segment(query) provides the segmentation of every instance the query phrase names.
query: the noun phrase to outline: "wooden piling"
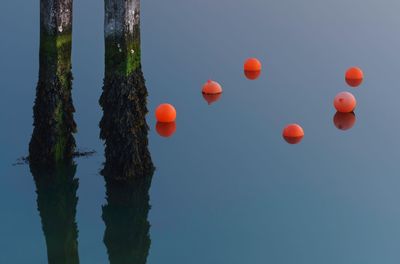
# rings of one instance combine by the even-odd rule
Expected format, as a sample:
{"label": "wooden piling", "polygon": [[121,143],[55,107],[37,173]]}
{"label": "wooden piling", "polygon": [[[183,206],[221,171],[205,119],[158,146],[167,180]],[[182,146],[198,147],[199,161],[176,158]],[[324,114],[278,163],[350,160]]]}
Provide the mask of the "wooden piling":
{"label": "wooden piling", "polygon": [[147,90],[141,66],[140,37],[140,0],[105,0],[105,23],[104,27],[105,47],[105,73],[103,91],[99,102],[103,110],[103,115],[100,125],[101,130],[100,135],[101,139],[105,140],[105,153],[106,161],[103,171],[103,176],[121,180],[126,180],[144,177],[149,169],[153,167],[148,149],[148,127],[145,117],[147,113]]}
{"label": "wooden piling", "polygon": [[61,161],[72,159],[75,148],[75,141],[73,135],[76,131],[76,125],[73,118],[74,109],[71,92],[72,88],[71,56],[72,40],[72,0],[41,0],[40,5],[40,40],[39,63],[39,80],[37,85],[35,102],[33,110],[34,112],[34,128],[29,148],[29,159],[31,163],[44,164],[54,164]]}

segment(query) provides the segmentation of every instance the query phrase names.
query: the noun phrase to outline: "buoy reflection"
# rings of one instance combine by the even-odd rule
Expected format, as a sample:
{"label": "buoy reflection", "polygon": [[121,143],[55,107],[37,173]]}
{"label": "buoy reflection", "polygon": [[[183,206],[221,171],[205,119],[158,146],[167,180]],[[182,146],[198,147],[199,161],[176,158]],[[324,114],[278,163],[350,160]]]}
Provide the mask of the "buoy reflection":
{"label": "buoy reflection", "polygon": [[345,79],[347,84],[352,87],[357,87],[361,85],[363,81],[363,79],[349,79],[347,78]]}
{"label": "buoy reflection", "polygon": [[287,143],[292,144],[299,144],[302,140],[304,137],[305,136],[297,137],[293,137],[283,136],[284,139]]}
{"label": "buoy reflection", "polygon": [[258,79],[261,73],[261,71],[246,71],[245,69],[244,73],[247,79],[251,80],[255,80]]}
{"label": "buoy reflection", "polygon": [[355,124],[356,122],[356,116],[354,112],[346,113],[336,112],[336,113],[333,118],[334,125],[339,129],[344,131],[347,130],[351,129]]}
{"label": "buoy reflection", "polygon": [[176,131],[176,123],[175,121],[173,122],[157,122],[156,125],[156,130],[159,135],[167,138],[172,136]]}
{"label": "buoy reflection", "polygon": [[216,94],[203,94],[205,93],[202,94],[204,99],[205,99],[206,102],[207,100],[208,105],[212,105],[211,104],[216,102],[221,99],[222,93]]}

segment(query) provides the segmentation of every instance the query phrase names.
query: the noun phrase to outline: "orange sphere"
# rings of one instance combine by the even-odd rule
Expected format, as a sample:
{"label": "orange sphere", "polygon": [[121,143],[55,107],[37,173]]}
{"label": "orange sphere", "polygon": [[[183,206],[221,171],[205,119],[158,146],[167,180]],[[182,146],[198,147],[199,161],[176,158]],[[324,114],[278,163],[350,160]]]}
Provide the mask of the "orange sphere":
{"label": "orange sphere", "polygon": [[222,88],[220,84],[214,81],[210,80],[209,80],[203,85],[202,92],[204,94],[218,94],[222,93]]}
{"label": "orange sphere", "polygon": [[176,131],[176,122],[157,122],[156,125],[156,130],[159,135],[163,137],[171,137]]}
{"label": "orange sphere", "polygon": [[363,71],[358,67],[353,67],[349,68],[346,72],[345,78],[348,79],[363,79]]}
{"label": "orange sphere", "polygon": [[361,84],[364,77],[363,71],[358,67],[352,67],[347,70],[345,75],[345,79],[348,85],[355,87],[359,86]]}
{"label": "orange sphere", "polygon": [[202,93],[203,97],[207,102],[209,106],[210,105],[215,102],[217,102],[220,98],[222,94],[221,93],[217,94],[206,94]]}
{"label": "orange sphere", "polygon": [[356,117],[354,113],[353,112],[349,113],[345,113],[337,112],[336,113],[334,116],[333,121],[336,127],[341,130],[347,130],[351,129],[354,125],[356,121]]}
{"label": "orange sphere", "polygon": [[156,119],[159,122],[174,122],[176,118],[176,111],[174,107],[170,104],[164,103],[165,104],[160,104],[157,108],[155,113]]}
{"label": "orange sphere", "polygon": [[297,124],[288,124],[284,129],[282,135],[285,140],[290,144],[298,144],[302,140],[304,136],[304,132],[301,126]]}
{"label": "orange sphere", "polygon": [[334,106],[338,112],[346,113],[351,112],[354,110],[357,104],[355,97],[350,93],[348,92],[341,92],[335,96],[334,102]]}
{"label": "orange sphere", "polygon": [[258,59],[254,58],[250,58],[246,60],[244,64],[244,70],[247,71],[261,71],[262,69],[262,65],[260,61]]}
{"label": "orange sphere", "polygon": [[244,71],[244,73],[247,79],[251,80],[255,80],[258,79],[261,73],[261,71]]}

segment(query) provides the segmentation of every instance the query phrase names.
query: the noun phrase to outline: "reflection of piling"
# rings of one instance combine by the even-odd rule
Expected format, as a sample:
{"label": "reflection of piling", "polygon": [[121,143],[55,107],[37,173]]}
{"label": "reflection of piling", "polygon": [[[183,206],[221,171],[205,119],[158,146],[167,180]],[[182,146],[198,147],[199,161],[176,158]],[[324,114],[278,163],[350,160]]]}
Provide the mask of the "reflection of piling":
{"label": "reflection of piling", "polygon": [[141,264],[145,264],[149,252],[151,241],[149,233],[150,227],[148,220],[148,213],[150,208],[149,201],[149,189],[151,184],[152,172],[149,174],[129,182],[125,182],[109,180],[112,177],[106,177],[107,203],[102,209],[103,213],[102,216],[106,226],[103,241],[107,248],[110,264],[126,264],[130,263]]}
{"label": "reflection of piling", "polygon": [[151,159],[147,148],[148,142],[147,136],[148,128],[145,117],[148,111],[146,105],[147,91],[141,67],[140,48],[140,0],[105,0],[105,74],[103,92],[100,101],[104,113],[100,124],[101,132],[100,137],[105,140],[105,150],[106,162],[103,172],[105,176],[121,179],[131,179],[144,176],[152,166]]}
{"label": "reflection of piling", "polygon": [[29,148],[31,162],[49,164],[71,158],[75,147],[75,142],[73,134],[76,130],[76,125],[73,119],[73,115],[74,109],[71,96],[72,82],[71,64],[72,24],[72,0],[41,0],[40,7],[40,59],[39,80],[37,85],[36,98],[34,108],[34,129]]}
{"label": "reflection of piling", "polygon": [[75,221],[76,209],[78,199],[76,195],[78,187],[78,180],[74,178],[76,170],[76,165],[71,162],[69,163],[59,163],[53,168],[44,168],[31,165],[31,172],[35,180],[37,192],[37,203],[47,247],[48,263],[53,264],[68,263],[75,264],[79,263],[78,248],[78,244],[77,240],[78,234],[77,225]]}

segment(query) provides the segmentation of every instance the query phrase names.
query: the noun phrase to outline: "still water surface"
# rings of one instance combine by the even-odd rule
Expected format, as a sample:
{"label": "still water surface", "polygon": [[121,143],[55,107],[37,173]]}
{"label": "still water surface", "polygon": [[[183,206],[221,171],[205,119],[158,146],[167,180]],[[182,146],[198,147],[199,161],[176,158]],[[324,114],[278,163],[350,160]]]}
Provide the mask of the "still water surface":
{"label": "still water surface", "polygon": [[[400,138],[399,105],[400,45],[400,2],[391,0],[285,1],[248,0],[164,1],[149,0],[142,3],[142,63],[149,93],[150,150],[156,168],[149,194],[151,207],[148,217],[151,241],[147,263],[231,263],[293,263],[394,264],[400,261]],[[28,165],[12,166],[16,159],[27,154],[32,128],[32,108],[38,75],[39,33],[39,4],[35,1],[9,1],[2,5],[0,48],[0,125],[0,235],[0,263],[47,263],[46,241],[38,208],[36,186]],[[98,103],[104,74],[103,5],[101,1],[88,0],[74,2],[73,63],[73,97],[76,110],[75,118],[78,125],[77,144],[81,150],[97,150],[95,156],[77,159],[75,176],[79,184],[74,197],[78,198],[76,209],[77,238],[80,263],[109,263],[104,237],[106,225],[102,217],[106,198],[105,181],[99,174],[104,159],[98,124],[102,114]],[[334,96],[340,91],[351,91],[357,97],[356,123],[352,129],[345,131],[338,130],[333,123],[334,111],[332,104]],[[167,139],[159,137],[155,130],[154,108],[163,101],[176,105],[178,113],[176,134]],[[201,86],[208,79],[215,79],[223,85],[224,93],[219,101],[209,106],[201,95]],[[305,131],[305,137],[300,145],[288,145],[281,137],[282,127],[291,122],[301,123]],[[264,64],[263,73],[257,81],[248,81],[242,73],[242,62],[251,55],[260,58]],[[354,64],[362,67],[366,76],[363,84],[355,90],[347,86],[343,78],[345,70]]]}

